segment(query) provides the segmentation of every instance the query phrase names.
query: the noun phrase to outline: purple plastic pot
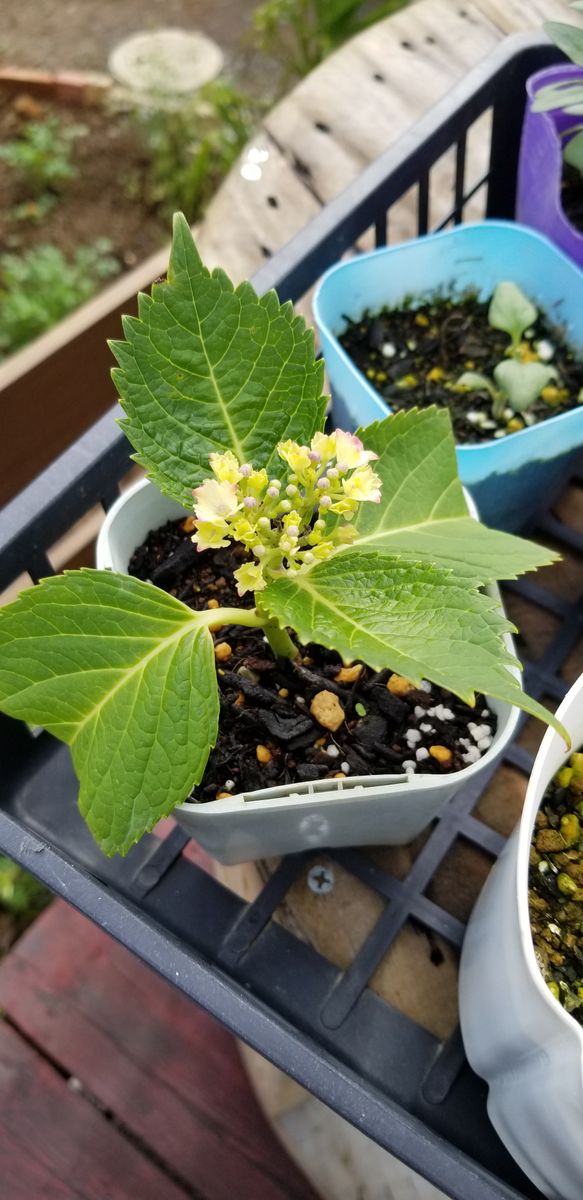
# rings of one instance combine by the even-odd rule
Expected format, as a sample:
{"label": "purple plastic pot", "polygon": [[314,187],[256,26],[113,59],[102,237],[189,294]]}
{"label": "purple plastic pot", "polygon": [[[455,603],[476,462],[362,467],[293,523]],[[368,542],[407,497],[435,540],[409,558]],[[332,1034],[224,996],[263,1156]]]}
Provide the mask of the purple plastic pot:
{"label": "purple plastic pot", "polygon": [[532,113],[532,104],[537,92],[546,86],[570,80],[583,81],[583,70],[571,64],[563,64],[544,69],[531,76],[527,82],[527,105],[521,143],[518,178],[516,220],[543,233],[579,265],[583,267],[583,237],[565,216],[561,201],[562,155],[561,134],[582,119],[559,110],[537,113]]}

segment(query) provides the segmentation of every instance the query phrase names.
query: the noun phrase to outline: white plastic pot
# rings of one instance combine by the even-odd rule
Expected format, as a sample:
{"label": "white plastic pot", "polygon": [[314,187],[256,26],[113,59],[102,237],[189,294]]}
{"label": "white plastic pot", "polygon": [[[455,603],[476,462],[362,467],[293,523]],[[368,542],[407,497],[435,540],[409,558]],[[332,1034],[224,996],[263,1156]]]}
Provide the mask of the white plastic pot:
{"label": "white plastic pot", "polygon": [[[491,746],[480,760],[453,774],[444,776],[378,775],[292,784],[235,795],[227,800],[181,804],[174,815],[193,838],[222,863],[234,863],[321,846],[376,844],[406,844],[420,833],[464,784],[493,765],[515,733],[519,710],[494,698],[487,701],[498,717],[498,729]],[[131,555],[149,531],[185,513],[176,502],[164,498],[150,482],[143,480],[124,493],[109,511],[97,541],[97,566],[126,573]],[[508,648],[513,651],[511,639],[507,638]]]}
{"label": "white plastic pot", "polygon": [[[460,1009],[463,1038],[470,1065],[489,1083],[488,1112],[497,1132],[524,1172],[546,1196],[559,1200],[580,1200],[583,1195],[583,1030],[551,994],[538,967],[531,934],[528,905],[528,867],[533,824],[549,781],[570,756],[563,740],[554,730],[547,730],[533,767],[521,820],[492,871],[471,916],[462,951],[460,981]],[[583,675],[564,699],[557,714],[570,733],[574,750],[583,743]]]}

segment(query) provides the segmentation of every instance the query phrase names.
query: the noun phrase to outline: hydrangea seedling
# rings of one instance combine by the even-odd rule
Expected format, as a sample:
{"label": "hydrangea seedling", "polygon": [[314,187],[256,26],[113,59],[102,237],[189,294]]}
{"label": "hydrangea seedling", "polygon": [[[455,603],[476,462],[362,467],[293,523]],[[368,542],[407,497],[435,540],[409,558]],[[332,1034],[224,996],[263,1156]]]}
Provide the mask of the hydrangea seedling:
{"label": "hydrangea seedling", "polygon": [[533,352],[527,344],[522,342],[523,335],[538,317],[538,310],[513,281],[504,281],[497,285],[492,297],[488,312],[488,322],[493,327],[509,334],[511,341],[507,353],[509,357],[494,367],[492,379],[482,373],[467,370],[458,378],[456,386],[461,389],[487,391],[492,399],[492,410],[494,418],[501,420],[508,405],[516,413],[525,413],[550,383],[558,378],[556,369],[542,361],[523,361],[524,351],[529,355]]}
{"label": "hydrangea seedling", "polygon": [[152,585],[114,572],[84,569],[45,580],[0,612],[0,708],[11,716],[42,726],[69,745],[80,783],[79,807],[105,853],[123,852],[186,797],[201,780],[218,730],[219,707],[211,624],[238,624],[262,628],[276,654],[296,656],[297,644],[312,641],[338,652],[347,664],[358,658],[376,670],[388,667],[418,683],[425,677],[473,702],[475,691],[499,697],[561,728],[552,714],[522,691],[502,635],[512,628],[483,586],[547,564],[557,556],[540,546],[486,528],[469,516],[457,473],[455,449],[448,412],[436,408],[395,414],[353,435],[324,432],[323,366],[315,360],[313,333],[273,292],[259,299],[248,282],[234,288],[223,272],[205,270],[184,217],[177,216],[168,278],[139,299],[139,317],[124,320],[125,340],[112,345],[119,365],[115,377],[136,457],[164,493],[195,509],[196,539],[200,549],[237,539],[248,553],[237,575],[240,592],[254,591],[255,607],[195,611]]}

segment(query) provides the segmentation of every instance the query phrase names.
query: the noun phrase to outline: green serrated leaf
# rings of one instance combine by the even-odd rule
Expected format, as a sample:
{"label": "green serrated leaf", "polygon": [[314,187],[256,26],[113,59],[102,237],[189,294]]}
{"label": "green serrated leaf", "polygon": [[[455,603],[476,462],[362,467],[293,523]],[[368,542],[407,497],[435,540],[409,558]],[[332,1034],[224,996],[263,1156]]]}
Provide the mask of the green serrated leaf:
{"label": "green serrated leaf", "polygon": [[577,65],[583,67],[583,29],[563,22],[548,21],[543,24],[544,30],[554,43]]}
{"label": "green serrated leaf", "polygon": [[350,547],[350,552],[367,552],[375,549],[446,569],[453,568],[459,577],[485,584],[501,579],[513,579],[524,573],[557,560],[558,556],[546,548],[512,535],[489,529],[469,516],[457,470],[455,445],[447,410],[434,408],[397,413],[360,431],[359,436],[379,457],[374,467],[382,482],[380,504],[362,504],[353,520],[358,537]]}
{"label": "green serrated leaf", "polygon": [[361,659],[376,670],[389,667],[418,683],[424,677],[473,703],[475,690],[505,700],[550,723],[563,734],[563,728],[546,709],[524,693],[512,669],[519,664],[501,645],[502,634],[513,629],[492,598],[459,582],[453,573],[422,564],[406,563],[388,554],[344,552],[306,571],[272,582],[262,594],[262,605],[277,620],[294,628],[303,643],[312,641],[338,651],[345,660]]}
{"label": "green serrated leaf", "polygon": [[184,799],[202,776],[218,729],[218,698],[212,641],[207,619],[151,585],[123,575],[85,569],[46,580],[0,611],[0,709],[9,715],[44,727],[69,745],[80,784],[79,809],[106,854],[125,853],[138,838]]}
{"label": "green serrated leaf", "polygon": [[246,281],[235,288],[222,270],[208,271],[202,264],[184,216],[175,217],[173,243],[167,281],[153,286],[151,296],[139,296],[139,317],[124,319],[125,340],[110,344],[119,366],[112,374],[127,418],[120,423],[136,451],[135,457],[163,493],[190,507],[193,487],[209,476],[209,453],[232,450],[239,459],[281,475],[281,462],[276,452],[277,442],[288,437],[305,444],[323,424],[326,399],[322,396],[323,364],[315,361],[313,333],[294,312],[290,302],[281,306],[274,291],[260,298]]}

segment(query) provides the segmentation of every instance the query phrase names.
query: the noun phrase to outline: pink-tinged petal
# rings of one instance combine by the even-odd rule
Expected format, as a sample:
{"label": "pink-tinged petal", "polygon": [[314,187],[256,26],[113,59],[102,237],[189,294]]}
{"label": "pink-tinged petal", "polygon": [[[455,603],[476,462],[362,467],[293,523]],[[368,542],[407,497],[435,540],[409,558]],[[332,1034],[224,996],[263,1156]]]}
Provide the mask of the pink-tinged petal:
{"label": "pink-tinged petal", "polygon": [[376,453],[364,449],[362,441],[356,436],[341,430],[336,430],[336,457],[339,466],[345,469],[351,469],[361,467],[378,458]]}

